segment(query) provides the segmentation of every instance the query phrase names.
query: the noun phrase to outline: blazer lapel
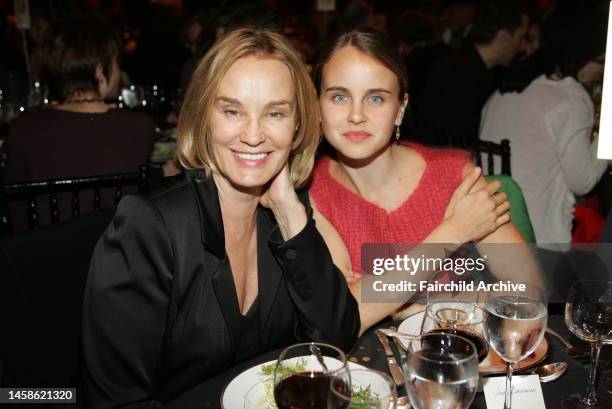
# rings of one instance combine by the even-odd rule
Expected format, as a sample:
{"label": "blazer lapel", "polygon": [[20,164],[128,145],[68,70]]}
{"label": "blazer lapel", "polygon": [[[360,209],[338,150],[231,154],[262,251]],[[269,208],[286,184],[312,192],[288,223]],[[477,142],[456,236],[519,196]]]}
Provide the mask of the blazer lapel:
{"label": "blazer lapel", "polygon": [[275,323],[271,316],[272,308],[276,300],[276,295],[283,277],[283,273],[272,252],[269,246],[270,235],[276,226],[270,211],[265,209],[258,209],[258,231],[257,236],[258,258],[258,284],[260,307],[261,339],[264,344],[268,344],[267,339],[270,335],[275,333],[273,327]]}
{"label": "blazer lapel", "polygon": [[206,178],[193,181],[198,199],[201,224],[202,242],[206,250],[212,255],[210,268],[212,272],[212,285],[227,328],[228,328],[232,350],[237,349],[240,335],[240,314],[237,297],[229,260],[225,251],[224,232],[217,188],[211,178]]}

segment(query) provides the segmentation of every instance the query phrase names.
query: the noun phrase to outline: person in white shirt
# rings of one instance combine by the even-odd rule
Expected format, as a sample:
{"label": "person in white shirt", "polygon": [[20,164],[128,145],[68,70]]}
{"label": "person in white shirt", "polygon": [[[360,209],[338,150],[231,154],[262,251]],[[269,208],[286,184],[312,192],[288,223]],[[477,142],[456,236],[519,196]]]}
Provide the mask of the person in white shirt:
{"label": "person in white shirt", "polygon": [[576,195],[584,195],[592,189],[606,170],[607,162],[596,159],[597,138],[592,138],[594,115],[593,103],[587,90],[603,78],[603,58],[605,34],[592,32],[584,25],[564,37],[560,46],[543,49],[523,66],[528,69],[515,70],[515,76],[490,97],[483,109],[480,131],[480,139],[498,142],[505,138],[511,141],[511,161],[512,175],[522,188],[538,244],[543,243],[569,243],[571,239],[572,220]]}

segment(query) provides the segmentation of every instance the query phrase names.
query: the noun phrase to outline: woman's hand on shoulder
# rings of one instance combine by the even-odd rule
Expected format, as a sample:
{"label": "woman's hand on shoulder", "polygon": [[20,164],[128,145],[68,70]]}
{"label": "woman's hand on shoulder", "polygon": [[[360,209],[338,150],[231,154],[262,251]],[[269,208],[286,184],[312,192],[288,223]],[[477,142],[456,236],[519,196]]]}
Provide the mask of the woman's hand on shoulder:
{"label": "woman's hand on shoulder", "polygon": [[464,169],[464,180],[454,192],[446,209],[442,225],[452,231],[451,235],[461,242],[467,242],[476,241],[488,235],[510,221],[510,205],[504,192],[497,192],[501,185],[498,181],[488,182],[481,176],[481,169],[468,162]]}

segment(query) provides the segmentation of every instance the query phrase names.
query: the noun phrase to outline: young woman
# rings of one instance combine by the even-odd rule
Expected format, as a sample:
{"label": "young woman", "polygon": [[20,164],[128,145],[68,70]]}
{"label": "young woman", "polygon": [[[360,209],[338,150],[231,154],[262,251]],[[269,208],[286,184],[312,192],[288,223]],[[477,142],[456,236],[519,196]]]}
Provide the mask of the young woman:
{"label": "young woman", "polygon": [[[396,143],[395,137],[399,137],[399,129],[408,101],[406,74],[399,55],[391,42],[381,33],[363,29],[343,34],[321,54],[321,59],[315,70],[315,84],[318,90],[324,137],[335,150],[334,157],[324,157],[317,162],[309,192],[315,210],[315,220],[329,247],[336,263],[346,275],[356,299],[360,299],[361,247],[362,243],[464,243],[473,241],[515,243],[524,242],[520,234],[509,221],[509,207],[504,194],[494,194],[499,185],[495,183],[487,184],[463,150],[434,149],[414,144]],[[362,331],[397,309],[401,304],[372,304],[360,303]]]}
{"label": "young woman", "polygon": [[316,228],[305,193],[293,190],[302,187],[310,175],[319,138],[319,118],[315,89],[298,55],[283,36],[267,31],[240,29],[218,42],[200,62],[185,98],[178,125],[180,162],[187,170],[186,175],[178,176],[160,191],[145,198],[128,196],[121,202],[113,221],[94,250],[85,296],[83,318],[83,344],[86,399],[90,408],[129,407],[159,407],[172,397],[250,357],[300,341],[323,341],[349,349],[359,330],[358,308]]}

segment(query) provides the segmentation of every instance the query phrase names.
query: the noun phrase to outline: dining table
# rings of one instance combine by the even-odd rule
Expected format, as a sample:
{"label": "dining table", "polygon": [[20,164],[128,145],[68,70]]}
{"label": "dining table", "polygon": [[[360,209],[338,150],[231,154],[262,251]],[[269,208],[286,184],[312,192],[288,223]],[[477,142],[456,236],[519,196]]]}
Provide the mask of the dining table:
{"label": "dining table", "polygon": [[[582,350],[585,354],[576,359],[569,356],[564,345],[556,338],[546,334],[549,347],[545,359],[541,364],[556,362],[565,362],[569,365],[567,372],[557,380],[541,384],[546,408],[551,409],[557,409],[562,407],[561,402],[563,398],[572,394],[582,393],[585,389],[589,366],[588,354],[589,346],[571,334],[565,325],[564,318],[562,314],[551,314],[548,319],[548,327],[554,330],[576,347]],[[166,403],[165,408],[170,409],[186,409],[221,408],[221,397],[225,388],[230,381],[248,368],[277,358],[281,350],[274,350],[257,356],[229,369],[215,377],[202,382]],[[401,323],[388,319],[371,328],[360,336],[353,348],[348,353],[348,357],[351,361],[364,366],[389,373],[387,358],[375,333],[376,328],[397,326]],[[598,378],[607,379],[612,376],[612,347],[603,347],[599,363]],[[478,392],[470,408],[477,409],[486,409],[484,393]],[[608,390],[601,381],[597,384],[599,396],[612,400],[612,390]],[[406,394],[405,387],[401,384],[398,388],[398,395],[402,396]],[[391,343],[399,363],[400,356],[395,343]],[[242,408],[223,408],[227,409],[244,409]],[[514,375],[521,375],[520,371]]]}

